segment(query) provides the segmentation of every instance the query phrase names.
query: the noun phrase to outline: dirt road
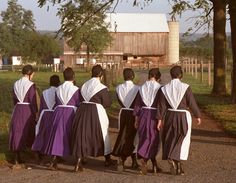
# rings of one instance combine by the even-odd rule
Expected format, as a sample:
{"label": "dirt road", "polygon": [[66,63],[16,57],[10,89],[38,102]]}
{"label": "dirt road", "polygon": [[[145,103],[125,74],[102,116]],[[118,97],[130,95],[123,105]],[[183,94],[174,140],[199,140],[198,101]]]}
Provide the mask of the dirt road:
{"label": "dirt road", "polygon": [[[157,159],[164,172],[154,176],[150,172],[148,175],[144,176],[139,175],[137,171],[129,169],[131,163],[130,159],[127,160],[126,165],[127,167],[123,173],[118,173],[115,167],[109,168],[104,167],[104,161],[103,157],[88,160],[88,162],[85,166],[84,172],[76,174],[72,172],[73,168],[72,163],[59,165],[60,171],[49,171],[46,166],[40,166],[29,163],[28,165],[33,168],[29,170],[25,169],[16,170],[12,170],[7,166],[0,167],[0,183],[7,183],[11,182],[24,183],[55,183],[82,182],[93,183],[97,182],[106,183],[119,183],[123,182],[134,183],[152,183],[156,182],[160,183],[173,182],[183,182],[204,183],[208,182],[217,183],[229,182],[230,183],[236,182],[236,138],[229,137],[222,130],[219,124],[203,113],[202,118],[202,125],[197,127],[193,121],[192,141],[190,151],[189,159],[184,164],[184,168],[186,172],[186,176],[174,176],[169,174],[169,167],[167,162],[161,160],[161,151],[158,155]],[[112,144],[116,140],[117,133],[111,130],[111,134]],[[140,78],[144,79],[146,75],[141,73]],[[149,164],[149,168],[151,169],[151,164]],[[166,82],[164,78],[163,82]]]}

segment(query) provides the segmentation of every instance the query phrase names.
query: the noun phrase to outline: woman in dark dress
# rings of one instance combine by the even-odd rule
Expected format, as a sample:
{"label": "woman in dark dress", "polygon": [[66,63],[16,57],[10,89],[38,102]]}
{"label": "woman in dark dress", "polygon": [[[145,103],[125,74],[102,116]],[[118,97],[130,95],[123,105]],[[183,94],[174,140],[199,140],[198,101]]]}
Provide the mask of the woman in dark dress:
{"label": "woman in dark dress", "polygon": [[105,108],[111,106],[111,101],[107,87],[101,83],[103,76],[103,68],[99,65],[95,65],[92,69],[92,78],[83,84],[81,88],[81,93],[83,101],[77,109],[75,118],[73,122],[72,133],[71,145],[72,149],[72,154],[76,159],[77,161],[75,165],[75,172],[82,171],[81,159],[90,156],[94,157],[101,156],[105,156],[105,166],[109,166],[115,163],[111,160],[110,155],[111,151],[112,151],[108,132],[109,122],[108,117],[106,113]]}
{"label": "woman in dark dress", "polygon": [[189,108],[197,119],[199,125],[202,123],[200,118],[201,114],[191,90],[188,84],[181,82],[183,74],[182,70],[180,66],[174,66],[170,71],[172,79],[169,83],[162,87],[160,91],[160,94],[157,106],[157,112],[156,117],[158,121],[157,129],[160,130],[162,126],[162,120],[164,123],[162,137],[162,151],[163,149],[162,158],[163,160],[167,160],[170,164],[170,170],[171,174],[178,175],[185,175],[180,161],[187,160],[189,152],[191,132],[192,121],[190,112],[188,112]]}
{"label": "woman in dark dress", "polygon": [[132,159],[132,168],[137,168],[138,166],[136,158],[137,144],[135,144],[136,131],[137,131],[134,126],[135,121],[135,117],[133,114],[133,110],[136,96],[138,92],[139,87],[133,83],[134,76],[134,72],[131,68],[127,68],[123,70],[123,76],[125,81],[124,83],[117,86],[116,91],[117,97],[121,107],[118,120],[119,120],[119,133],[115,144],[113,149],[113,153],[112,154],[119,157],[119,160],[117,170],[119,171],[123,171],[125,161],[129,155]]}

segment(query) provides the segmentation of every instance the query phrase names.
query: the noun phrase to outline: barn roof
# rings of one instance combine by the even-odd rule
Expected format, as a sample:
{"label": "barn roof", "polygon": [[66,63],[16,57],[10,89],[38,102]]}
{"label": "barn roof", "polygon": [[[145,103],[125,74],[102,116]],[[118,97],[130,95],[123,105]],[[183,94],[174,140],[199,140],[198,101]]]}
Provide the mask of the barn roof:
{"label": "barn roof", "polygon": [[166,16],[165,14],[142,13],[107,13],[106,22],[110,22],[110,29],[109,27],[110,32],[169,32],[169,29],[167,21]]}

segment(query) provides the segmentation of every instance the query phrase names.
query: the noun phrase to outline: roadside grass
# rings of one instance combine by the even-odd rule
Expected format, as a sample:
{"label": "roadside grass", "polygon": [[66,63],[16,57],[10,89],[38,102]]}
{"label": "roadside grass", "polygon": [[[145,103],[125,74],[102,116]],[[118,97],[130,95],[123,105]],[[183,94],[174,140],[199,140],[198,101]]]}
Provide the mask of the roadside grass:
{"label": "roadside grass", "polygon": [[227,133],[235,136],[236,134],[236,104],[232,104],[230,100],[230,96],[229,95],[223,96],[217,96],[211,95],[211,92],[212,88],[205,83],[201,83],[200,79],[196,79],[192,76],[187,74],[185,74],[183,80],[185,82],[189,84],[190,84],[191,88],[192,89],[198,103],[201,107],[201,109],[211,116],[216,120],[220,122]]}

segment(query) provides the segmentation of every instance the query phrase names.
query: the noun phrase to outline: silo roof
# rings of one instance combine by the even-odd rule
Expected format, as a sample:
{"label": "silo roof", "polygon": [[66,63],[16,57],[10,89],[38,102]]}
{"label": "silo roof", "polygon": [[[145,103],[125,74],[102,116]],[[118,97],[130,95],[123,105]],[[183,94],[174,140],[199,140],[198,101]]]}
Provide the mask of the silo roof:
{"label": "silo roof", "polygon": [[169,32],[169,29],[167,21],[166,16],[165,14],[147,13],[107,13],[106,22],[110,23],[109,31],[112,32]]}

